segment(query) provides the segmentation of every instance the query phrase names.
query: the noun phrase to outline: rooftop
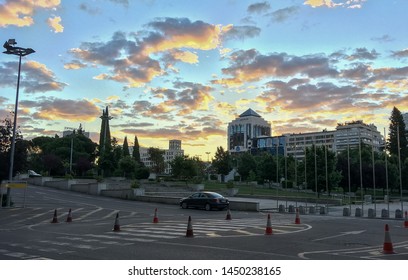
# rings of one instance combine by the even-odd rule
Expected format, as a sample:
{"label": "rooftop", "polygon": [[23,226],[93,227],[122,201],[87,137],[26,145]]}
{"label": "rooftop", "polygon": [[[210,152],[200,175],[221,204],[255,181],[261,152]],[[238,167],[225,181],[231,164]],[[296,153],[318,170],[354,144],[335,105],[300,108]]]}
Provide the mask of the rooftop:
{"label": "rooftop", "polygon": [[262,117],[254,111],[255,110],[249,109],[247,110],[238,117],[249,117],[247,116]]}

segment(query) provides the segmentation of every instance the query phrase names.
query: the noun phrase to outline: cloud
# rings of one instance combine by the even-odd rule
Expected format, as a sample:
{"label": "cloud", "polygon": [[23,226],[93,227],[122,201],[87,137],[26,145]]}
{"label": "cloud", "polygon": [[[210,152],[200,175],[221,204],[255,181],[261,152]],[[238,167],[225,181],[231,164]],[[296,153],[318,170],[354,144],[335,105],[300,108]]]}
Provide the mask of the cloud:
{"label": "cloud", "polygon": [[267,2],[260,2],[258,3],[252,4],[248,6],[247,11],[249,13],[255,13],[259,14],[267,12],[270,8],[270,4]]}
{"label": "cloud", "polygon": [[232,26],[231,24],[231,28],[224,33],[223,38],[226,40],[232,40],[237,39],[242,40],[246,38],[252,38],[260,35],[261,29],[257,27],[253,26],[245,25],[247,26]]}
{"label": "cloud", "polygon": [[230,56],[230,66],[222,69],[223,74],[226,75],[232,76],[232,78],[224,78],[211,81],[215,84],[220,84],[231,87],[241,86],[246,82],[251,82],[258,81],[267,77],[286,77],[298,74],[313,77],[333,76],[337,74],[336,70],[330,67],[328,58],[323,55],[316,54],[318,55],[295,56],[284,53],[273,53],[268,55],[264,55],[253,49],[243,51],[243,50],[234,52]]}
{"label": "cloud", "polygon": [[26,101],[22,100],[20,104],[22,108],[35,109],[35,113],[31,116],[36,119],[47,120],[59,120],[84,121],[92,121],[99,117],[100,113],[100,109],[94,104],[87,100],[71,100],[55,98],[42,98],[35,101]]}
{"label": "cloud", "polygon": [[346,59],[351,60],[374,60],[378,58],[380,54],[373,49],[371,52],[369,51],[365,48],[357,48],[354,53],[347,57],[349,58]]}
{"label": "cloud", "polygon": [[[25,93],[33,93],[53,91],[62,91],[67,84],[57,81],[54,73],[45,66],[45,65],[35,61],[28,61],[22,64],[22,69],[24,69],[21,74],[25,77],[21,79],[20,87],[24,88]],[[5,62],[2,67],[0,64],[0,80],[2,81],[1,86],[6,87],[14,87],[17,79],[18,63],[16,62]]]}
{"label": "cloud", "polygon": [[382,43],[387,43],[395,40],[389,36],[391,35],[386,34],[380,37],[375,37],[371,38],[371,40],[376,41]]}
{"label": "cloud", "polygon": [[58,17],[54,16],[53,18],[49,18],[47,21],[47,23],[54,31],[54,33],[62,33],[64,29],[64,28],[61,24],[61,17]]}
{"label": "cloud", "polygon": [[304,5],[309,5],[314,8],[319,7],[328,7],[330,8],[335,7],[336,4],[331,0],[308,0],[304,2]]}
{"label": "cloud", "polygon": [[86,3],[82,3],[79,5],[79,9],[91,15],[101,14],[101,10],[99,8],[91,7]]}
{"label": "cloud", "polygon": [[64,64],[64,68],[70,70],[75,70],[87,67],[87,64],[85,64],[78,60],[72,60],[71,62],[67,63]]}
{"label": "cloud", "polygon": [[298,12],[300,8],[297,6],[290,6],[292,7],[288,7],[281,9],[277,10],[271,13],[266,15],[266,16],[270,16],[273,22],[278,22],[280,23],[285,21],[290,17],[297,13]]}
{"label": "cloud", "polygon": [[4,3],[0,4],[0,27],[6,27],[11,25],[21,27],[34,25],[34,21],[33,16],[36,11],[40,9],[50,9],[57,8],[60,4],[61,0],[40,0],[36,1],[28,0],[5,0]]}
{"label": "cloud", "polygon": [[308,5],[314,8],[320,7],[333,8],[339,7],[351,9],[362,8],[363,3],[367,1],[365,0],[350,0],[339,2],[335,2],[331,0],[306,0],[303,5]]}
{"label": "cloud", "polygon": [[125,128],[120,131],[126,134],[138,135],[139,143],[141,138],[146,138],[150,140],[155,139],[166,139],[164,140],[173,139],[178,139],[184,141],[190,141],[194,140],[196,141],[202,139],[206,140],[210,137],[217,136],[225,136],[225,128],[203,127],[194,127],[188,126],[184,128],[179,126],[175,127],[170,127],[151,129],[150,130],[133,128]]}
{"label": "cloud", "polygon": [[163,120],[174,120],[173,114],[179,116],[184,116],[189,115],[194,112],[207,111],[209,108],[209,104],[213,99],[211,92],[214,88],[197,83],[187,82],[174,82],[174,89],[170,89],[158,88],[152,89],[150,93],[155,97],[164,100],[158,103],[153,103],[149,101],[138,101],[134,102],[133,107],[134,112],[146,117]]}
{"label": "cloud", "polygon": [[275,80],[277,81],[272,81],[267,84],[269,90],[265,91],[257,97],[258,102],[259,102],[270,108],[279,107],[283,110],[288,111],[308,112],[331,111],[340,111],[346,108],[353,107],[353,101],[361,99],[357,96],[362,90],[362,88],[349,85],[343,86],[339,86],[329,82],[320,82],[316,84],[295,82],[290,81],[286,82]]}
{"label": "cloud", "polygon": [[[107,66],[110,72],[101,73],[94,78],[102,80],[108,79],[127,84],[128,87],[140,87],[149,82],[158,76],[165,75],[167,69],[174,70],[174,63],[178,61],[186,63],[198,63],[198,56],[192,51],[197,50],[211,50],[220,47],[222,36],[232,28],[232,26],[213,25],[200,21],[193,22],[186,18],[164,18],[154,20],[146,25],[147,29],[152,29],[152,31],[147,30],[143,39],[141,33],[137,34],[135,33],[128,35],[122,32],[115,32],[109,42],[85,42],[81,44],[79,48],[70,49],[70,53],[83,65],[89,64]],[[157,59],[161,54],[164,59],[161,61]]]}
{"label": "cloud", "polygon": [[404,58],[408,57],[408,48],[406,49],[405,49],[398,51],[394,51],[392,52],[392,56],[396,58]]}

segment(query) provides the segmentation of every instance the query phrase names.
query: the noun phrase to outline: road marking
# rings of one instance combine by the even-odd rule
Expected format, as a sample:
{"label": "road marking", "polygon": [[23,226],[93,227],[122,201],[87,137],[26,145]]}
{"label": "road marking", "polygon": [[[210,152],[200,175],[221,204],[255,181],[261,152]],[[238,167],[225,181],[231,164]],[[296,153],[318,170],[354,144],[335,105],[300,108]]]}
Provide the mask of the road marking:
{"label": "road marking", "polygon": [[362,230],[360,231],[356,231],[344,232],[340,234],[332,236],[330,236],[326,237],[313,240],[311,241],[319,241],[324,240],[331,239],[347,235],[355,235],[360,234],[366,231],[367,230]]}

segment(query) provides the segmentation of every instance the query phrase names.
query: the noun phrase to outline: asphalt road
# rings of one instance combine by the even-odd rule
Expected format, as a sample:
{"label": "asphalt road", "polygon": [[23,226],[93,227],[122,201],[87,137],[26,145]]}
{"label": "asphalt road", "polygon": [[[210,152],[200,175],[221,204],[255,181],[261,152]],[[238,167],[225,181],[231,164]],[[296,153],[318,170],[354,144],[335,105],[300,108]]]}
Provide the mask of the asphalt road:
{"label": "asphalt road", "polygon": [[[17,204],[12,208],[0,208],[0,259],[6,260],[35,259],[50,259],[77,260],[81,259],[102,260],[138,259],[147,260],[216,260],[220,259],[227,260],[265,260],[269,259],[284,260],[316,259],[323,260],[388,259],[408,260],[408,228],[403,228],[404,221],[392,219],[387,220],[326,215],[300,215],[300,224],[295,224],[295,214],[282,214],[270,212],[253,212],[235,211],[231,213],[232,219],[226,221],[226,211],[208,211],[192,209],[181,209],[176,205],[169,205],[122,200],[97,196],[93,196],[43,187],[29,186],[25,198],[25,207],[22,207],[23,189],[12,190]],[[395,254],[386,254],[382,252],[385,236],[385,224],[389,224],[389,233]],[[265,235],[268,213],[271,218],[272,235]],[[185,237],[190,216],[194,237]],[[66,222],[69,209],[71,209],[72,222]],[[51,223],[56,209],[58,223]],[[121,229],[117,232],[112,230],[116,222]],[[156,208],[158,223],[153,223]]]}

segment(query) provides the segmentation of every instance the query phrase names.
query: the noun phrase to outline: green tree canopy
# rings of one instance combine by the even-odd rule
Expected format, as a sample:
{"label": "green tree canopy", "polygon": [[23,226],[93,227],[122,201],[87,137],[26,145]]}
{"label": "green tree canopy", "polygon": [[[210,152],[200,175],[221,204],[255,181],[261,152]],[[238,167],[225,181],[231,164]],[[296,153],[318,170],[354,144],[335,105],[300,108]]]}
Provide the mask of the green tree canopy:
{"label": "green tree canopy", "polygon": [[218,146],[220,147],[217,147],[217,150],[213,159],[212,164],[213,167],[218,174],[227,175],[232,169],[232,159],[228,151],[225,151],[222,146]]}
{"label": "green tree canopy", "polygon": [[157,174],[162,174],[165,168],[164,155],[165,151],[158,148],[156,148],[150,147],[148,150],[149,159],[152,163],[152,171],[156,173]]}

